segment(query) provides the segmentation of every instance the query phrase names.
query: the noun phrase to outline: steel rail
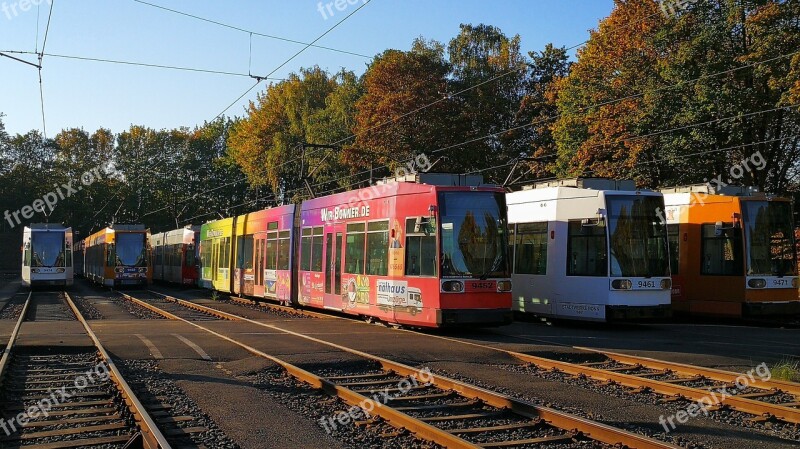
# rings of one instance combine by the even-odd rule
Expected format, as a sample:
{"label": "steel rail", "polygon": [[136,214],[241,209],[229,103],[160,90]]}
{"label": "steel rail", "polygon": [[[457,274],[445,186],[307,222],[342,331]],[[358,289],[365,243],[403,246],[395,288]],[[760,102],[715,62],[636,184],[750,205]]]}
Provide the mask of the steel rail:
{"label": "steel rail", "polygon": [[[555,427],[569,431],[577,431],[594,440],[611,445],[623,445],[631,448],[650,449],[677,448],[677,446],[549,408],[536,405],[439,375],[431,375],[433,385],[445,390],[452,390],[464,396],[478,399],[491,406],[502,409],[506,409],[525,417],[543,420]],[[190,321],[181,319],[188,324],[239,346],[254,354],[264,357],[282,366],[293,376],[342,399],[350,405],[360,405],[366,398],[358,393],[335,384],[327,380],[217,332]],[[418,420],[406,414],[383,405],[372,411],[377,415],[382,417],[395,427],[408,429],[420,437],[448,447],[458,448],[465,447],[479,447],[448,432]],[[417,377],[419,369],[380,357],[275,326],[239,316],[233,314],[241,321],[264,327],[330,347],[377,362],[387,371],[392,371],[400,375]],[[189,302],[173,296],[152,292],[181,304]],[[207,309],[211,308],[192,303],[196,307]],[[124,296],[131,298],[132,296],[120,293]]]}
{"label": "steel rail", "polygon": [[[645,389],[664,395],[709,404],[706,408],[712,410],[718,406],[727,406],[735,410],[766,419],[773,418],[796,424],[800,423],[800,409],[733,395],[718,395],[710,391],[618,372],[577,364],[549,359],[494,347],[441,336],[432,336],[442,339],[493,350],[505,353],[527,363],[533,364],[540,368],[560,371],[575,376],[583,376],[602,381],[615,383],[636,389]],[[245,319],[255,324],[288,333],[351,352],[355,350],[282,329],[276,326]],[[756,388],[770,389],[775,387],[769,386],[759,387],[759,381],[753,381],[749,385]],[[156,292],[152,292],[165,297],[169,297],[182,304],[190,302]],[[728,378],[736,379],[742,374],[728,373]],[[703,375],[698,372],[685,371],[691,375]],[[365,353],[359,353],[365,357],[375,357]],[[684,364],[684,370],[694,367]],[[198,304],[190,303],[201,308]],[[707,369],[700,369],[701,373]]]}
{"label": "steel rail", "polygon": [[311,311],[304,308],[299,308],[271,303],[271,302],[260,301],[244,298],[232,296],[228,296],[228,300],[236,303],[248,305],[255,305],[267,309],[273,309],[290,313],[295,313],[300,315],[304,315],[308,317],[323,319],[341,319],[341,317],[333,315]]}
{"label": "steel rail", "polygon": [[132,413],[141,433],[144,445],[147,449],[172,449],[167,440],[157,426],[126,381],[108,353],[77,307],[68,293],[64,292],[67,303],[79,321],[83,326],[87,334],[93,342],[101,357],[108,367],[111,374],[111,379],[115,384],[121,393],[124,401]]}
{"label": "steel rail", "polygon": [[[31,300],[33,291],[29,292],[29,293],[18,320],[9,338],[8,342],[0,360],[0,386],[4,382],[6,370],[9,363],[11,352],[15,344],[23,322],[24,322]],[[14,298],[10,298],[9,302]]]}
{"label": "steel rail", "polygon": [[[666,370],[689,376],[698,375],[711,379],[731,384],[744,375],[728,371],[673,362],[666,361],[650,358],[588,348],[575,346],[575,349],[601,354],[616,362],[623,364],[637,365],[651,369],[658,370]],[[757,388],[780,390],[784,392],[800,396],[800,383],[791,382],[789,381],[756,379]]]}
{"label": "steel rail", "polygon": [[[800,423],[800,409],[785,406],[741,397],[712,394],[711,390],[689,387],[676,384],[584,365],[554,360],[482,344],[465,341],[454,338],[435,335],[428,336],[475,347],[497,351],[544,369],[560,371],[570,375],[590,378],[596,380],[615,383],[636,389],[645,389],[660,394],[707,404],[711,400],[711,405],[705,408],[712,410],[717,406],[727,406],[738,411],[764,418],[776,418],[783,421],[796,424]],[[684,365],[684,373],[691,375],[702,376],[701,372],[707,372],[708,368],[701,368],[694,372],[688,370],[698,368],[690,365]],[[727,372],[729,376],[739,377],[741,374]],[[758,388],[758,382],[753,382],[751,386]]]}

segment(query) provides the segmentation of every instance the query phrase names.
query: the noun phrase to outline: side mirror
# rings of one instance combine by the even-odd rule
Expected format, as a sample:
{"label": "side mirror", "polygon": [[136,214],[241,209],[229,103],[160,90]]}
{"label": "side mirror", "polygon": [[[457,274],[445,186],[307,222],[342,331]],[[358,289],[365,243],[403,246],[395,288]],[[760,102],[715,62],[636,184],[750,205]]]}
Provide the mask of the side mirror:
{"label": "side mirror", "polygon": [[715,236],[717,236],[718,237],[723,235],[723,232],[725,228],[723,226],[723,222],[721,221],[717,221],[715,224]]}

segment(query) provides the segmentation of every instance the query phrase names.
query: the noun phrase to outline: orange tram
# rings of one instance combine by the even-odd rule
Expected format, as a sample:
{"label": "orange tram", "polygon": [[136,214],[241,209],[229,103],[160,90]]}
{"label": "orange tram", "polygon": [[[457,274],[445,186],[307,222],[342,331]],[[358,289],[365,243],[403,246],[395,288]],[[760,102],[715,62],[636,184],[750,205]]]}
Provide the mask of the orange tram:
{"label": "orange tram", "polygon": [[708,184],[661,190],[664,194],[673,281],[672,296],[673,312],[694,315],[708,315],[749,318],[800,314],[795,241],[791,200],[761,193],[752,188],[730,186],[718,189]]}

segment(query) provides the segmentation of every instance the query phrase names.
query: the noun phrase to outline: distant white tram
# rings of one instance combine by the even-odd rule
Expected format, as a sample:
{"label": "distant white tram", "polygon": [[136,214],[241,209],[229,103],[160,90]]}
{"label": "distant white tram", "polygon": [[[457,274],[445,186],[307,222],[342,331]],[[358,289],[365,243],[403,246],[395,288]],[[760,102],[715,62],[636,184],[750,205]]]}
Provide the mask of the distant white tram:
{"label": "distant white tram", "polygon": [[515,311],[544,317],[605,322],[666,317],[670,316],[671,286],[667,232],[662,193],[647,191],[637,191],[634,182],[591,178],[577,178],[537,184],[507,195],[511,251],[513,263],[513,306]]}
{"label": "distant white tram", "polygon": [[23,240],[22,280],[23,286],[31,287],[42,286],[54,286],[67,287],[73,285],[73,256],[72,252],[73,238],[72,229],[56,224],[34,224],[24,229]]}

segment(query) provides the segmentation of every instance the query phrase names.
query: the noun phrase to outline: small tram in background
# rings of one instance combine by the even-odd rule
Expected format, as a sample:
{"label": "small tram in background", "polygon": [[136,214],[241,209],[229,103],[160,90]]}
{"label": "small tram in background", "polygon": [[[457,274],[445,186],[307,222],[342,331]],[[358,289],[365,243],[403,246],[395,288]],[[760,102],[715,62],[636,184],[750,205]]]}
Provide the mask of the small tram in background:
{"label": "small tram in background", "polygon": [[673,307],[676,312],[697,315],[711,315],[733,317],[775,316],[800,314],[795,241],[791,200],[760,193],[755,188],[735,187],[714,188],[705,184],[661,190],[665,196],[673,272]]}
{"label": "small tram in background", "polygon": [[577,178],[535,184],[520,191],[507,194],[511,247],[513,294],[513,307],[516,312],[543,317],[604,322],[611,321],[638,320],[669,317],[671,284],[666,223],[663,219],[664,202],[662,193],[636,190],[634,182],[592,178]]}
{"label": "small tram in background", "polygon": [[153,281],[161,281],[190,286],[196,286],[198,279],[198,246],[200,231],[200,226],[190,226],[183,228],[150,236],[150,242],[152,254]]}
{"label": "small tram in background", "polygon": [[32,224],[23,231],[22,263],[22,285],[27,287],[48,286],[68,287],[73,285],[73,256],[72,252],[73,238],[72,229],[58,224]]}
{"label": "small tram in background", "polygon": [[132,286],[146,286],[152,282],[152,271],[150,261],[149,231],[142,225],[114,225],[89,236],[84,242],[84,273],[85,277],[98,284],[111,287]]}
{"label": "small tram in background", "polygon": [[290,205],[208,223],[202,226],[200,248],[201,286],[225,292],[248,294],[312,308],[327,309],[391,323],[419,327],[505,324],[511,321],[511,285],[507,249],[507,222],[504,190],[483,184],[482,177],[427,173],[395,179],[372,187],[309,200],[299,205]]}

